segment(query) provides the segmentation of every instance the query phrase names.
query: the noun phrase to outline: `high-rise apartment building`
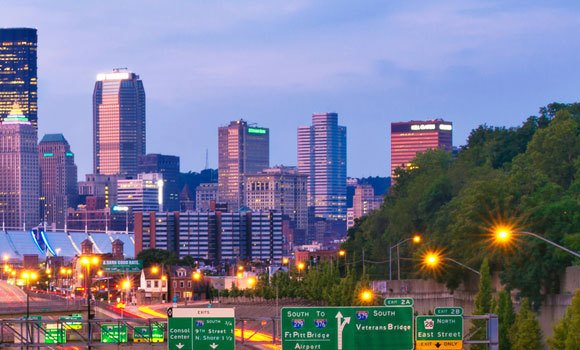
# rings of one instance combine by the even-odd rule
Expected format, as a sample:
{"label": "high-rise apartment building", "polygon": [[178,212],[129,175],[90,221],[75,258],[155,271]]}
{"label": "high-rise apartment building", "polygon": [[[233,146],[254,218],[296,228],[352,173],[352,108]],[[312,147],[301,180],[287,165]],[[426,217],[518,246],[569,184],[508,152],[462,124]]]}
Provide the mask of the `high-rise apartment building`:
{"label": "high-rise apartment building", "polygon": [[308,228],[307,184],[307,175],[299,173],[295,167],[276,166],[278,167],[268,168],[255,175],[246,175],[244,184],[245,198],[245,205],[249,208],[255,211],[262,211],[275,210],[295,222],[297,228],[305,230]]}
{"label": "high-rise apartment building", "polygon": [[27,229],[40,225],[39,204],[39,175],[37,139],[37,131],[15,102],[13,109],[0,125],[0,213],[3,227],[7,229]]}
{"label": "high-rise apartment building", "polygon": [[163,178],[161,174],[155,173],[139,173],[136,179],[122,179],[117,181],[117,202],[118,206],[129,208],[133,212],[157,212],[163,210]]}
{"label": "high-rise apartment building", "polygon": [[32,28],[0,28],[0,121],[8,116],[14,103],[18,103],[22,112],[28,119],[35,129],[37,129],[37,30]]}
{"label": "high-rise apartment building", "polygon": [[46,134],[42,139],[38,146],[40,177],[40,212],[41,220],[53,229],[60,229],[64,228],[67,208],[71,207],[75,207],[78,195],[77,178],[77,168],[75,164],[73,153],[68,142],[62,134]]}
{"label": "high-rise apartment building", "polygon": [[163,205],[164,211],[179,211],[180,207],[179,198],[180,193],[179,188],[180,160],[178,156],[155,154],[149,154],[139,157],[138,173],[158,173],[162,174],[164,183],[163,188]]}
{"label": "high-rise apartment building", "polygon": [[298,169],[300,173],[308,176],[308,205],[313,208],[315,217],[333,220],[346,220],[346,127],[338,125],[338,113],[319,113],[312,116],[312,126],[298,127]]}
{"label": "high-rise apartment building", "polygon": [[112,73],[98,74],[93,93],[93,110],[94,174],[112,175],[119,174],[133,176],[138,173],[138,157],[146,154],[146,102],[143,84],[139,76],[125,69],[114,69]]}
{"label": "high-rise apartment building", "polygon": [[255,174],[264,169],[269,167],[269,129],[260,127],[250,124],[243,120],[231,121],[228,126],[220,127],[218,131],[218,195],[220,202],[227,204],[230,211],[237,211],[244,202],[244,195],[243,188],[244,175]]}
{"label": "high-rise apartment building", "polygon": [[199,259],[205,259],[217,262],[227,262],[234,263],[242,259],[267,262],[282,262],[282,215],[274,211],[262,211],[258,212],[244,211],[240,212],[163,212],[135,213],[135,255],[145,249],[156,248],[175,252],[180,257],[190,256]]}
{"label": "high-rise apartment building", "polygon": [[439,119],[434,120],[421,121],[399,122],[391,123],[391,177],[396,178],[395,171],[398,168],[406,169],[419,152],[423,152],[432,149],[438,148],[452,152],[452,123]]}

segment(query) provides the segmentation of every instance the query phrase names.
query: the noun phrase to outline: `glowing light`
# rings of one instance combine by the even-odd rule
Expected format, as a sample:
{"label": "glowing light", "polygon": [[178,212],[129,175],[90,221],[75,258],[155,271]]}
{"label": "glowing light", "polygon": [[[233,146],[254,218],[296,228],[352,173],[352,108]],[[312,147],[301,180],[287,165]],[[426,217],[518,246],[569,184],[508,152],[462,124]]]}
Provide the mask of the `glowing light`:
{"label": "glowing light", "polygon": [[344,250],[340,250],[339,252],[339,256],[344,257],[346,255],[346,251]]}
{"label": "glowing light", "polygon": [[372,291],[367,289],[364,289],[360,294],[360,299],[365,302],[369,302],[373,300],[374,299],[374,295]]}
{"label": "glowing light", "polygon": [[198,281],[201,279],[201,273],[199,272],[195,272],[193,275],[193,280]]}
{"label": "glowing light", "polygon": [[159,272],[159,268],[157,266],[153,266],[151,269],[151,273],[156,274]]}
{"label": "glowing light", "polygon": [[305,264],[302,262],[300,262],[297,266],[298,270],[303,270],[305,268]]}
{"label": "glowing light", "polygon": [[421,235],[414,235],[412,240],[413,242],[413,243],[417,244],[422,242],[422,238]]}
{"label": "glowing light", "polygon": [[256,284],[256,282],[255,278],[249,278],[247,281],[248,286],[251,288]]}

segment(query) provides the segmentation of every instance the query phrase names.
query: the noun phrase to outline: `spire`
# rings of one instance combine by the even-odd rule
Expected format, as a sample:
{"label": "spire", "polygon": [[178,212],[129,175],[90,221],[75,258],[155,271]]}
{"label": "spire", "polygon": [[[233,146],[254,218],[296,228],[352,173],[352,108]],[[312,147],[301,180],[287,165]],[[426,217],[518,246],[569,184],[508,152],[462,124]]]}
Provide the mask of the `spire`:
{"label": "spire", "polygon": [[19,102],[14,102],[13,106],[9,114],[2,122],[2,124],[22,124],[31,125],[30,121],[29,120],[23,113],[18,103]]}

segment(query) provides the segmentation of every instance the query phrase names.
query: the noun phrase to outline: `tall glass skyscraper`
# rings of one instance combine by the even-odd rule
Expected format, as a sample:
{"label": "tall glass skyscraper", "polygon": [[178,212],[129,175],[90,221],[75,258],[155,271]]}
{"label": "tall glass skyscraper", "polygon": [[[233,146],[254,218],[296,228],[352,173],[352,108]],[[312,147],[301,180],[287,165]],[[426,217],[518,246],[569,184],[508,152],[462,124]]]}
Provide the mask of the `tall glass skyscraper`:
{"label": "tall glass skyscraper", "polygon": [[0,28],[0,120],[6,118],[10,112],[14,103],[18,103],[23,113],[28,119],[35,129],[37,129],[37,33],[36,29],[30,28]]}
{"label": "tall glass skyscraper", "polygon": [[244,193],[243,189],[244,175],[256,174],[264,169],[269,167],[269,129],[255,126],[250,124],[243,120],[232,121],[228,126],[220,127],[218,131],[218,201],[222,203],[227,203],[229,211],[237,211],[244,202]]}
{"label": "tall glass skyscraper", "polygon": [[146,154],[146,102],[143,84],[139,76],[124,69],[114,69],[112,73],[98,74],[93,94],[94,154],[94,174],[113,175],[118,174],[136,176],[138,169],[138,157]]}
{"label": "tall glass skyscraper", "polygon": [[312,126],[298,127],[298,169],[300,173],[308,175],[308,205],[313,208],[315,217],[333,220],[346,220],[346,127],[338,125],[338,113],[320,113],[312,115]]}

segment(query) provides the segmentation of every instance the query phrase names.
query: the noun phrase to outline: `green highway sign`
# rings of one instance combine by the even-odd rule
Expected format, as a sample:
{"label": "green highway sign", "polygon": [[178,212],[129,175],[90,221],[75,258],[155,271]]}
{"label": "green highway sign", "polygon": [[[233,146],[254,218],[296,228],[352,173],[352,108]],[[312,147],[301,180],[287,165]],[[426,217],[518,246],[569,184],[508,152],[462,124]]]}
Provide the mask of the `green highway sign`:
{"label": "green highway sign", "polygon": [[129,259],[127,260],[104,260],[102,263],[102,271],[109,273],[123,273],[127,272],[132,273],[136,273],[141,271],[143,267],[143,262],[140,260]]}
{"label": "green highway sign", "polygon": [[[71,329],[78,330],[82,329],[82,315],[80,314],[74,314],[70,316],[63,316],[59,317],[60,322],[61,321],[68,321],[62,323],[66,330],[67,329]],[[71,322],[68,320],[74,321],[76,322]]]}
{"label": "green highway sign", "polygon": [[66,343],[66,329],[60,324],[47,324],[45,330],[44,339],[44,343],[49,344],[59,344]]}
{"label": "green highway sign", "polygon": [[414,302],[412,298],[386,298],[384,301],[384,305],[387,306],[413,306]]}
{"label": "green highway sign", "polygon": [[126,324],[101,324],[101,343],[125,343],[128,341],[127,326]]}
{"label": "green highway sign", "polygon": [[434,310],[434,314],[437,315],[463,315],[463,308],[461,307],[436,307]]}
{"label": "green highway sign", "polygon": [[446,350],[454,350],[463,348],[463,317],[452,315],[430,315],[426,316],[416,316],[416,350],[427,350],[431,349]]}
{"label": "green highway sign", "polygon": [[173,316],[168,318],[168,350],[195,350],[199,349],[220,350],[235,350],[234,328],[235,322],[234,308],[172,308],[167,311]]}
{"label": "green highway sign", "polygon": [[413,334],[413,306],[382,307],[298,307],[282,308],[282,350],[304,349],[335,350],[359,349],[370,350],[410,350],[414,349]]}
{"label": "green highway sign", "polygon": [[135,326],[133,334],[133,342],[149,342],[153,343],[160,342],[164,342],[165,338],[164,333],[164,329],[163,325],[159,324],[155,324],[151,326]]}

